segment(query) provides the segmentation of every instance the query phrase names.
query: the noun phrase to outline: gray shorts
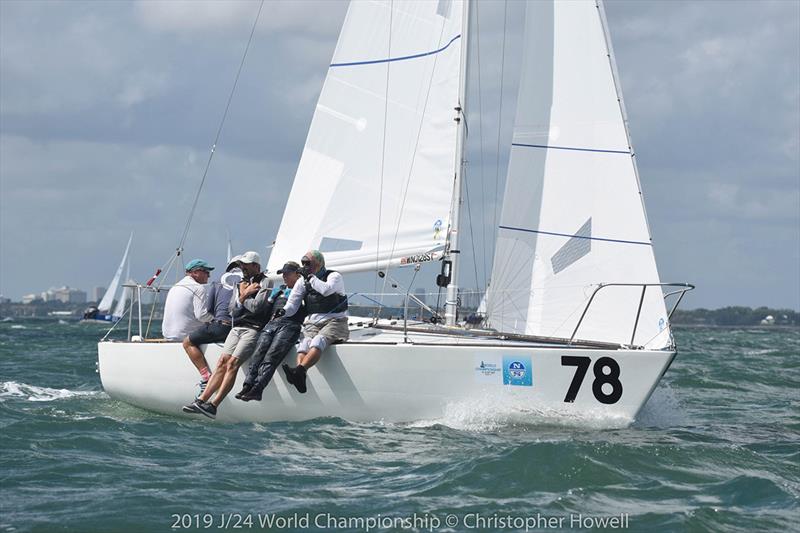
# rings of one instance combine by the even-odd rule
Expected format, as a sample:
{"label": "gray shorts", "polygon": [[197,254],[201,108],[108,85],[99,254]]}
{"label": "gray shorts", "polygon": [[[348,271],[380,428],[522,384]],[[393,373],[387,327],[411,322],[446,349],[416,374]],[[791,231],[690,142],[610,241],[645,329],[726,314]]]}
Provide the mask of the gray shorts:
{"label": "gray shorts", "polygon": [[[348,317],[330,319],[315,323],[308,323],[303,326],[303,338],[298,348],[298,352],[307,353],[310,347],[317,347],[323,352],[328,345],[346,341],[349,337]],[[317,338],[316,342],[313,340]]]}
{"label": "gray shorts", "polygon": [[256,346],[259,334],[259,330],[246,327],[233,327],[227,337],[223,347],[223,354],[229,354],[243,362],[247,360],[253,353]]}

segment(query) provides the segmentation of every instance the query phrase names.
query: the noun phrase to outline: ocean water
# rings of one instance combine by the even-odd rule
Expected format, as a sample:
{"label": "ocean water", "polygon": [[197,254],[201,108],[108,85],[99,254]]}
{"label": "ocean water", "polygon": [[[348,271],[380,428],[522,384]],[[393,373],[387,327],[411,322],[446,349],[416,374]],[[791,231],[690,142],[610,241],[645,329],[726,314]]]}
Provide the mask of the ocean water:
{"label": "ocean water", "polygon": [[517,414],[475,405],[453,407],[442,419],[401,424],[355,423],[339,419],[320,419],[299,423],[251,424],[214,424],[150,413],[113,400],[103,392],[95,369],[97,341],[104,328],[54,320],[27,319],[0,323],[0,531],[280,531],[514,531],[605,530],[656,531],[799,531],[800,523],[800,329],[678,329],[679,356],[632,427],[583,427],[557,419],[524,420]]}

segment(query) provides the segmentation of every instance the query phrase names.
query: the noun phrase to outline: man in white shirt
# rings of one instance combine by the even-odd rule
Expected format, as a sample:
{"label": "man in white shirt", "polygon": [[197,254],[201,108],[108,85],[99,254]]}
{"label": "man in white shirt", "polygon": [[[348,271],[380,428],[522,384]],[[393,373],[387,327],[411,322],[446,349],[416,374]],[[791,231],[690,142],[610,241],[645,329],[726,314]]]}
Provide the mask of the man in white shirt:
{"label": "man in white shirt", "polygon": [[282,365],[288,382],[294,385],[301,394],[307,392],[306,371],[318,362],[323,351],[331,344],[343,342],[349,338],[348,317],[347,311],[348,305],[343,279],[340,273],[325,268],[325,262],[323,254],[317,250],[311,250],[305,254],[301,261],[306,279],[304,284],[297,284],[292,291],[302,292],[305,309],[308,314],[303,330],[303,337],[297,349],[297,366],[293,369],[286,364]]}
{"label": "man in white shirt", "polygon": [[214,267],[201,259],[195,259],[186,264],[185,268],[186,276],[173,286],[169,291],[166,299],[162,327],[162,333],[165,339],[172,341],[182,341],[192,331],[214,318],[207,308],[205,286]]}

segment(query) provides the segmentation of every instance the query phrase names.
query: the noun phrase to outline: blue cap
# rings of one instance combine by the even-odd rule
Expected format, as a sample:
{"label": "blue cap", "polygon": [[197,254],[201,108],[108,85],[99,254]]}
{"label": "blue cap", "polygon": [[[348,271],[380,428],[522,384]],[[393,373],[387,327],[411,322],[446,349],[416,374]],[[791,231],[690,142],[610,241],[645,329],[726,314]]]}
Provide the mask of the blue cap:
{"label": "blue cap", "polygon": [[185,270],[187,272],[200,269],[210,271],[214,270],[215,267],[209,265],[205,260],[199,259],[194,259],[185,265]]}

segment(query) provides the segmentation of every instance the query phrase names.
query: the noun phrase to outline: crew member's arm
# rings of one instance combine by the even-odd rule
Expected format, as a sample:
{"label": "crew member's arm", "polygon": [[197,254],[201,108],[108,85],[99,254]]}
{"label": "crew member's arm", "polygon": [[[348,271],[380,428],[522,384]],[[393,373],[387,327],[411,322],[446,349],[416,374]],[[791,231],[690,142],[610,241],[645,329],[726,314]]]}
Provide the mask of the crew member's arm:
{"label": "crew member's arm", "polygon": [[336,272],[333,272],[328,275],[327,281],[323,281],[314,276],[309,276],[309,282],[314,290],[318,292],[323,296],[327,296],[334,293],[345,294],[343,279],[340,273]]}
{"label": "crew member's arm", "polygon": [[306,292],[305,285],[301,277],[291,290],[290,294],[284,307],[284,316],[291,317],[298,311],[303,300],[303,298]]}
{"label": "crew member's arm", "polygon": [[213,314],[207,310],[207,295],[204,287],[200,287],[194,291],[193,305],[194,314],[196,319],[202,322],[210,322],[213,318]]}
{"label": "crew member's arm", "polygon": [[[263,288],[257,283],[251,283],[240,297],[241,304],[244,308],[252,313],[260,313],[266,310],[266,306],[271,306],[272,304],[268,300],[273,288]],[[251,298],[249,297],[255,293],[255,297]]]}

